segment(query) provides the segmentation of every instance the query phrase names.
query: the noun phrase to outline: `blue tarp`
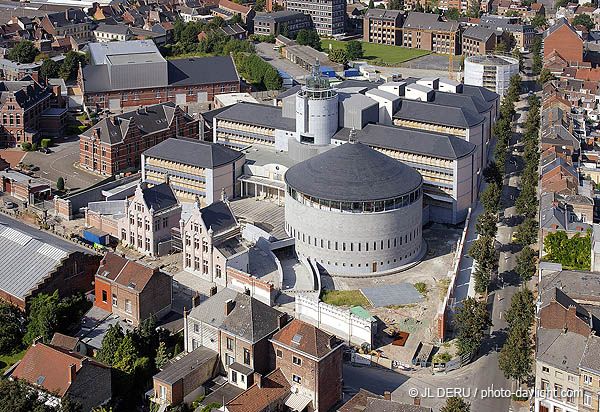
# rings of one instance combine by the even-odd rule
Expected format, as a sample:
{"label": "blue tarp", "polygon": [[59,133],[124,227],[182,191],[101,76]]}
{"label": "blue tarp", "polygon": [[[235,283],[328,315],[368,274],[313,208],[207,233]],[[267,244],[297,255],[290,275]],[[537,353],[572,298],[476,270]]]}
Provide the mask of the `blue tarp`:
{"label": "blue tarp", "polygon": [[329,67],[327,66],[321,65],[320,67],[320,71],[323,75],[327,75],[329,77],[335,77],[335,71]]}

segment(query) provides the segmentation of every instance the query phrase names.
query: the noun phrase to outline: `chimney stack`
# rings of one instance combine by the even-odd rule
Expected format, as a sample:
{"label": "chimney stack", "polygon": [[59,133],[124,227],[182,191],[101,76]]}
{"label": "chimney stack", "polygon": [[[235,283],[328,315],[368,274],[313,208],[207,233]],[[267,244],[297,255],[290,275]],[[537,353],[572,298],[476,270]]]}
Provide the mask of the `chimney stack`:
{"label": "chimney stack", "polygon": [[77,364],[73,363],[68,367],[68,383],[72,383],[74,381],[76,374],[76,365]]}
{"label": "chimney stack", "polygon": [[287,314],[285,313],[283,313],[278,316],[278,329],[280,330],[284,327],[287,322]]}
{"label": "chimney stack", "polygon": [[225,314],[226,316],[230,314],[234,307],[234,303],[232,299],[228,299],[225,303]]}
{"label": "chimney stack", "polygon": [[261,388],[262,390],[262,376],[260,373],[256,372],[254,374],[254,382],[260,390]]}
{"label": "chimney stack", "polygon": [[209,297],[210,297],[214,296],[217,292],[217,288],[216,286],[212,286],[209,291]]}
{"label": "chimney stack", "polygon": [[333,335],[332,335],[329,337],[328,346],[331,351],[334,347],[336,342],[336,337]]}
{"label": "chimney stack", "polygon": [[384,399],[388,401],[391,401],[391,392],[389,391],[385,391],[384,394]]}

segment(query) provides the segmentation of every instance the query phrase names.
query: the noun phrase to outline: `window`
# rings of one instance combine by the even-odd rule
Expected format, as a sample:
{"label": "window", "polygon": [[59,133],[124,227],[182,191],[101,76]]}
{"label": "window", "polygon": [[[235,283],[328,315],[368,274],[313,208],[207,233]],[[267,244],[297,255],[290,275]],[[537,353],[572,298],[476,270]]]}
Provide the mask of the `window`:
{"label": "window", "polygon": [[554,386],[554,398],[560,400],[562,396],[562,388],[560,385],[556,384]]}
{"label": "window", "polygon": [[226,354],[226,366],[228,366],[233,363],[235,362],[235,358],[229,354]]}
{"label": "window", "polygon": [[575,392],[571,389],[567,389],[566,394],[566,401],[571,404],[574,404],[575,402]]}
{"label": "window", "polygon": [[282,352],[279,348],[278,350],[277,348],[276,353],[277,358],[282,358]]}
{"label": "window", "polygon": [[233,350],[233,339],[229,337],[227,337],[226,340],[226,345],[228,350]]}
{"label": "window", "polygon": [[193,327],[194,333],[199,333],[199,324],[195,323],[194,323]]}
{"label": "window", "polygon": [[198,344],[195,339],[192,339],[192,348],[193,350],[197,348],[198,348]]}
{"label": "window", "polygon": [[232,370],[231,373],[231,382],[233,383],[237,383],[237,375],[236,371]]}
{"label": "window", "polygon": [[301,377],[297,376],[298,375],[293,375],[293,381],[296,383],[300,384],[301,382]]}
{"label": "window", "polygon": [[125,310],[127,313],[131,313],[132,312],[131,305],[131,301],[128,299],[126,299],[125,302]]}
{"label": "window", "polygon": [[191,267],[191,255],[188,253],[186,253],[185,256],[185,266],[187,267]]}
{"label": "window", "polygon": [[165,386],[161,385],[159,385],[159,398],[165,400],[167,399],[167,389]]}
{"label": "window", "polygon": [[249,365],[250,365],[250,351],[248,349],[244,348],[244,364]]}
{"label": "window", "polygon": [[154,231],[159,231],[160,229],[160,219],[158,219],[154,221]]}
{"label": "window", "polygon": [[150,240],[147,236],[145,239],[145,251],[149,251],[151,250],[150,245]]}
{"label": "window", "polygon": [[592,377],[592,376],[583,374],[585,375],[583,376],[584,384],[588,385],[592,385],[593,380]]}
{"label": "window", "polygon": [[107,303],[107,291],[103,290],[102,291],[102,302]]}
{"label": "window", "polygon": [[126,235],[126,230],[124,229],[122,229],[121,234],[121,239],[122,241],[126,241],[127,233]]}
{"label": "window", "polygon": [[544,366],[542,368],[542,372],[547,373],[549,373],[549,368]]}
{"label": "window", "polygon": [[583,404],[586,406],[591,406],[592,404],[592,394],[590,391],[584,390],[583,397]]}
{"label": "window", "polygon": [[300,366],[302,365],[302,361],[301,358],[294,356],[293,356],[292,360],[295,365]]}
{"label": "window", "polygon": [[542,392],[547,392],[549,389],[549,382],[545,380],[541,380],[541,388]]}
{"label": "window", "polygon": [[221,267],[220,265],[216,265],[215,270],[215,275],[217,278],[221,278],[222,273],[221,272]]}
{"label": "window", "polygon": [[569,375],[568,377],[568,381],[571,383],[575,383],[576,381],[576,377],[574,376]]}
{"label": "window", "polygon": [[204,274],[208,274],[209,270],[208,269],[208,262],[207,260],[203,260],[203,272]]}
{"label": "window", "polygon": [[161,220],[163,220],[163,228],[167,228],[168,226],[168,217],[165,217]]}
{"label": "window", "polygon": [[116,307],[118,306],[117,297],[115,294],[112,294],[112,305]]}

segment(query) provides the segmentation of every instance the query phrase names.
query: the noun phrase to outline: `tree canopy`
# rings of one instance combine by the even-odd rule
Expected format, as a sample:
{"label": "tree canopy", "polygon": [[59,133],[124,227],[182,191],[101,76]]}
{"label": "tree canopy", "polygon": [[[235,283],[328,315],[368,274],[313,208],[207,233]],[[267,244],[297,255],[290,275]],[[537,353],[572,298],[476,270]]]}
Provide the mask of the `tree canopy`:
{"label": "tree canopy", "polygon": [[518,256],[516,262],[515,271],[520,277],[522,281],[527,281],[532,278],[536,271],[536,267],[537,255],[531,247],[527,246],[522,249],[522,250]]}
{"label": "tree canopy", "polygon": [[575,16],[572,23],[573,26],[577,26],[580,25],[585,27],[588,31],[592,29],[594,27],[594,23],[591,18],[588,14],[583,14],[583,13]]}
{"label": "tree canopy", "polygon": [[458,397],[451,397],[446,399],[446,403],[440,410],[440,412],[471,412],[470,404],[462,398]]}
{"label": "tree canopy", "polygon": [[303,29],[298,32],[296,39],[296,42],[301,45],[309,46],[313,48],[318,51],[321,51],[321,40],[318,34],[313,30],[307,29]]}
{"label": "tree canopy", "polygon": [[487,310],[485,301],[479,301],[472,297],[463,300],[463,306],[456,309],[455,321],[458,332],[457,341],[458,350],[460,355],[467,354],[472,355],[477,351],[480,346],[484,336],[484,331],[492,325],[489,314]]}
{"label": "tree canopy", "polygon": [[0,354],[9,354],[17,351],[21,348],[23,337],[25,333],[25,319],[23,313],[15,307],[5,302],[0,302]]}
{"label": "tree canopy", "polygon": [[359,59],[363,57],[363,50],[361,41],[353,40],[346,43],[345,48],[348,59],[352,60]]}
{"label": "tree canopy", "polygon": [[18,43],[11,49],[7,55],[7,59],[21,63],[30,63],[34,62],[35,57],[40,53],[32,41],[26,40]]}
{"label": "tree canopy", "polygon": [[576,235],[570,238],[567,235],[564,231],[559,231],[548,233],[544,240],[544,250],[547,254],[543,258],[548,261],[562,264],[564,269],[569,269],[590,270],[591,258],[591,230],[584,236],[580,236]]}

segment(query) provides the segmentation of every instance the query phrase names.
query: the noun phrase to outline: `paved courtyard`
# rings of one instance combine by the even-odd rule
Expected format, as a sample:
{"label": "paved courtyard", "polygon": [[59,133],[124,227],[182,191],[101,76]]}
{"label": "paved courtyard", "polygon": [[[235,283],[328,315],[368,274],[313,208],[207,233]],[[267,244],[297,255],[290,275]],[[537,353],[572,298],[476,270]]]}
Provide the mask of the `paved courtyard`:
{"label": "paved courtyard", "polygon": [[309,72],[296,65],[290,61],[282,57],[279,51],[273,50],[274,44],[268,43],[260,43],[255,45],[256,53],[264,60],[276,68],[282,70],[293,77],[309,75]]}

